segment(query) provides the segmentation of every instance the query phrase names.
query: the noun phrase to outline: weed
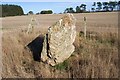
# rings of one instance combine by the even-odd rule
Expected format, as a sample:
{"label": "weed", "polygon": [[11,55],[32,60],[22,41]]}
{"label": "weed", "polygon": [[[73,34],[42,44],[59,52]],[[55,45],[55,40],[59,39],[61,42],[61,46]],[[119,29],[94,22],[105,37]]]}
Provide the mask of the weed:
{"label": "weed", "polygon": [[60,63],[54,66],[56,69],[61,70],[67,70],[68,66],[69,65],[67,60],[66,60],[62,63]]}

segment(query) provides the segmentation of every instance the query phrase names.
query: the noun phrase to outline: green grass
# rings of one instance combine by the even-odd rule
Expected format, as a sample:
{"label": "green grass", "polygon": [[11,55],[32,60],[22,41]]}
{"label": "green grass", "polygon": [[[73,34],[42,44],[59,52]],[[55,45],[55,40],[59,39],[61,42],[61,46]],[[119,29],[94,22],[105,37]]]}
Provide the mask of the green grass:
{"label": "green grass", "polygon": [[54,67],[59,70],[67,70],[68,66],[69,66],[69,64],[67,60],[66,60],[62,63],[60,63],[55,66]]}

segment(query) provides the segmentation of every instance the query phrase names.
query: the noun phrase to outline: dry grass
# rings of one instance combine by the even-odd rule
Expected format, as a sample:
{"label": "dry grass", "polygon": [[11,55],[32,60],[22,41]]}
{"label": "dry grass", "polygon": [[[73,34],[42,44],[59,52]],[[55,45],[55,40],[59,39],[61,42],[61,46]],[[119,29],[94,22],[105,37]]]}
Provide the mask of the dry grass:
{"label": "dry grass", "polygon": [[[73,55],[67,60],[65,62],[58,65],[54,67],[52,67],[41,62],[35,61],[33,57],[33,53],[26,46],[37,37],[40,35],[44,35],[46,32],[49,25],[51,25],[63,16],[64,15],[40,15],[36,16],[36,17],[40,24],[39,26],[36,26],[34,32],[30,34],[26,34],[25,32],[30,20],[30,17],[28,16],[8,17],[3,19],[3,36],[2,41],[3,61],[3,70],[2,77],[18,77],[27,78],[32,77],[53,78],[66,78],[70,77],[89,78],[118,78],[118,46],[117,17],[117,13],[97,13],[93,14],[74,14],[74,15],[77,19],[77,24],[76,22],[77,30],[77,35],[76,39],[74,43],[75,47],[75,51]],[[87,24],[87,37],[86,41],[83,37],[83,32],[82,34],[83,28],[83,22],[82,20],[83,16],[87,16],[88,19]]]}
{"label": "dry grass", "polygon": [[[71,67],[73,70],[73,77],[90,78],[118,78],[118,43],[117,45],[118,41],[117,35],[109,33],[106,34],[100,35],[101,36],[97,35],[96,34],[97,38],[96,39],[96,36],[94,40],[89,39],[89,36],[85,41],[82,37],[82,41],[81,39],[79,39],[80,41],[77,40],[75,44],[76,48],[75,55],[74,53],[75,57],[76,57],[76,54],[78,58],[74,58],[76,60],[70,61]],[[77,44],[79,43],[80,45]],[[73,68],[76,67],[78,68]]]}

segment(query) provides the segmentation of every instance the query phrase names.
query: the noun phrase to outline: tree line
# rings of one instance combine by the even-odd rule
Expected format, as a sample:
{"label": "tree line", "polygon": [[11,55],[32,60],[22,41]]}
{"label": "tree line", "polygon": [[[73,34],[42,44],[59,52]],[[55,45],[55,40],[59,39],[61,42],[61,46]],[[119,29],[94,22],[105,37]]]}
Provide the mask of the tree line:
{"label": "tree line", "polygon": [[[93,11],[114,11],[116,8],[116,10],[120,10],[120,1],[116,2],[118,1],[110,1],[108,2],[94,2],[91,9]],[[96,7],[97,5],[97,9]]]}
{"label": "tree line", "polygon": [[5,4],[3,5],[4,4],[0,5],[0,6],[2,9],[2,15],[1,13],[0,17],[12,16],[23,15],[24,13],[22,7],[17,5],[11,5]]}
{"label": "tree line", "polygon": [[[81,4],[80,6],[76,6],[75,11],[74,8],[70,7],[71,8],[66,8],[63,13],[85,13],[89,12],[87,13],[92,12],[102,12],[115,11],[120,11],[120,1],[110,1],[108,2],[93,2],[92,6],[91,7],[91,11],[88,11],[86,10],[87,8],[86,9],[87,5],[85,4]],[[44,10],[35,14],[38,14],[36,15],[41,14],[51,14],[54,12],[51,10]],[[32,12],[33,15],[33,12],[31,11],[29,11],[28,14]]]}
{"label": "tree line", "polygon": [[120,1],[111,1],[107,2],[93,2],[93,4],[91,8],[91,11],[87,11],[86,9],[87,5],[85,4],[81,4],[80,6],[76,6],[75,11],[71,6],[70,8],[66,8],[64,12],[65,13],[78,13],[91,12],[104,12],[113,11],[117,10],[115,11],[120,11]]}
{"label": "tree line", "polygon": [[[101,12],[116,11],[120,11],[120,1],[110,1],[108,2],[93,2],[93,4],[91,6],[91,11],[87,11],[86,8],[87,10],[87,5],[85,4],[80,4],[78,7],[77,5],[75,9],[71,7],[70,8],[66,8],[63,13],[79,13],[94,12]],[[2,14],[0,14],[0,17],[12,16],[25,15],[23,10],[21,6],[15,5],[2,4],[1,6],[0,4],[0,9],[2,6]],[[51,10],[43,10],[40,12],[36,13],[37,15],[40,14],[53,14],[53,11]],[[33,11],[29,11],[27,14],[27,15],[30,14],[34,14]]]}
{"label": "tree line", "polygon": [[[36,13],[36,15],[41,14],[52,14],[54,12],[51,10],[43,10],[40,12]],[[27,15],[30,14],[34,14],[33,11],[29,11],[27,14]]]}
{"label": "tree line", "polygon": [[[9,4],[11,5],[7,4],[2,4],[1,6],[0,4],[0,9],[2,9],[1,12],[3,13],[0,13],[0,17],[12,16],[16,16],[25,15],[23,10],[21,6],[15,5],[13,5]],[[51,10],[44,10],[39,13],[35,13],[38,14],[52,14],[54,12]],[[29,11],[27,14],[27,15],[30,14],[34,14],[33,11]]]}

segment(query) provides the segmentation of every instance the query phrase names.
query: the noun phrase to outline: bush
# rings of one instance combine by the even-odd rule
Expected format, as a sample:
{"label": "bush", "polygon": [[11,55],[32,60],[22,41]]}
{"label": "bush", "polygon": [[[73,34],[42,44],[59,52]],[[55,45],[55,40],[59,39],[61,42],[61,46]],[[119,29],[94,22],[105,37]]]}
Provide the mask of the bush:
{"label": "bush", "polygon": [[63,63],[60,63],[55,66],[56,69],[61,70],[67,70],[67,69],[69,65],[68,66],[68,61],[64,61]]}
{"label": "bush", "polygon": [[51,10],[44,10],[39,13],[41,14],[52,14],[54,12]]}
{"label": "bush", "polygon": [[30,15],[34,14],[33,11],[30,11],[26,14],[32,14]]}

